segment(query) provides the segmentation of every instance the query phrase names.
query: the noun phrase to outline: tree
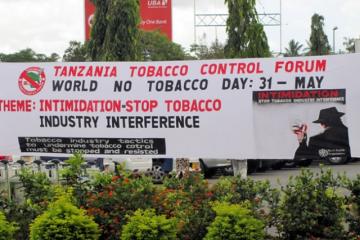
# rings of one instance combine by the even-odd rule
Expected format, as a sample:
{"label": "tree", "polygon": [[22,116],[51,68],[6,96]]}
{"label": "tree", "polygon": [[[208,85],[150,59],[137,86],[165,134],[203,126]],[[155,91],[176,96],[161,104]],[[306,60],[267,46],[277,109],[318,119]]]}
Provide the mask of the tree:
{"label": "tree", "polygon": [[320,15],[316,14],[312,15],[311,32],[310,38],[309,45],[310,52],[309,50],[309,55],[325,55],[329,54],[330,50],[331,49],[329,44],[327,35],[325,34],[323,29],[324,25],[324,17]]}
{"label": "tree", "polygon": [[55,62],[59,59],[59,55],[55,53],[52,53],[49,57],[44,54],[37,53],[30,48],[26,48],[28,49],[21,50],[18,52],[13,53],[9,54],[5,54],[1,53],[0,56],[0,61],[5,62]]}
{"label": "tree", "polygon": [[268,44],[266,35],[264,31],[263,27],[259,22],[255,6],[256,2],[255,0],[225,0],[226,5],[227,3],[229,15],[226,24],[226,30],[228,34],[228,41],[225,47],[225,53],[226,57],[232,58],[241,57],[268,57],[271,55]]}
{"label": "tree", "polygon": [[68,62],[83,62],[87,60],[87,45],[77,41],[70,41],[69,46],[65,51],[63,57],[63,61]]}
{"label": "tree", "polygon": [[344,40],[343,44],[345,47],[348,53],[355,53],[355,42],[356,38],[349,38],[345,37]]}
{"label": "tree", "polygon": [[221,59],[225,58],[224,47],[224,45],[219,42],[217,38],[211,45],[210,47],[205,46],[207,45],[201,44],[195,44],[191,45],[190,52],[196,53],[195,54],[196,58],[199,59]]}
{"label": "tree", "polygon": [[90,58],[95,61],[131,61],[139,59],[138,42],[138,38],[139,32],[138,27],[140,23],[139,10],[139,0],[111,0],[107,1],[99,0],[93,0],[96,10],[94,18],[94,24],[92,28],[91,37],[89,44],[89,48]]}
{"label": "tree", "polygon": [[299,52],[303,46],[303,45],[293,39],[289,42],[289,44],[288,48],[285,48],[286,53],[283,55],[286,57],[300,56],[300,53]]}
{"label": "tree", "polygon": [[185,53],[181,46],[177,44],[172,42],[163,34],[158,31],[144,31],[140,31],[139,47],[141,55],[141,60],[150,61],[173,60],[185,60]]}

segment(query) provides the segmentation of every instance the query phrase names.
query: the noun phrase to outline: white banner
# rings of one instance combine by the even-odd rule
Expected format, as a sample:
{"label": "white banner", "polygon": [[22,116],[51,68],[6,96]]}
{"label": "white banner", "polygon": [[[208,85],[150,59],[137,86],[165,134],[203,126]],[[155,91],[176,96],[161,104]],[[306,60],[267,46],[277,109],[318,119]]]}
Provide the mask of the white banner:
{"label": "white banner", "polygon": [[87,155],[106,156],[189,157],[216,158],[266,159],[304,157],[307,150],[314,150],[310,143],[321,130],[319,126],[325,125],[326,130],[336,128],[326,119],[334,116],[343,123],[342,140],[340,145],[316,149],[324,154],[348,154],[350,146],[353,157],[360,155],[360,120],[358,103],[360,99],[359,88],[360,54],[295,58],[209,60],[205,61],[151,62],[97,62],[75,63],[0,63],[1,90],[0,101],[1,136],[0,153],[6,155],[66,155],[79,151]]}

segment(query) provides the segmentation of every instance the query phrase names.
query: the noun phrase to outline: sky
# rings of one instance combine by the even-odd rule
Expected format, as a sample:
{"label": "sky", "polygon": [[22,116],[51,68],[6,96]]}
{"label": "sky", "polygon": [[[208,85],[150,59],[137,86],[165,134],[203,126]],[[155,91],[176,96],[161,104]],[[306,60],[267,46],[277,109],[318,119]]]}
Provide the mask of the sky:
{"label": "sky", "polygon": [[[43,53],[49,55],[54,52],[62,56],[70,41],[84,41],[84,0],[0,0],[0,53],[11,53],[27,48],[31,48],[38,53]],[[335,51],[344,50],[343,42],[345,37],[360,38],[360,0],[282,0],[281,4],[282,22],[282,34],[280,39],[280,27],[269,26],[265,28],[271,50],[275,52],[280,52],[280,42],[282,42],[282,51],[287,47],[290,40],[294,39],[305,46],[310,34],[311,17],[315,12],[324,16],[325,20],[324,30],[328,37],[330,45],[333,46],[333,27],[339,27],[335,32]],[[173,0],[173,41],[182,45],[187,51],[194,40],[194,1],[195,3],[196,14],[222,14],[228,12],[223,0],[177,0]],[[226,41],[225,27],[196,27],[196,42],[209,45],[217,38],[222,42]],[[280,13],[280,0],[257,0],[257,7],[258,13]]]}

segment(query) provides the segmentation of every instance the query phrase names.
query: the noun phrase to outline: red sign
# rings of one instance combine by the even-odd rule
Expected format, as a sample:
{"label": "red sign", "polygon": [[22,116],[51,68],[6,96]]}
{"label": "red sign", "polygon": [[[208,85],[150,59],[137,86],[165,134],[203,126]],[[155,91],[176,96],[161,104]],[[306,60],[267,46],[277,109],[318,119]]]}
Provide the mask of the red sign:
{"label": "red sign", "polygon": [[[141,19],[140,28],[146,30],[159,30],[167,36],[169,40],[172,40],[172,11],[171,0],[140,0],[140,15]],[[90,0],[85,0],[85,32],[86,40],[90,40],[90,31],[93,17],[95,11],[95,7]]]}
{"label": "red sign", "polygon": [[167,35],[168,39],[172,40],[172,11],[171,0],[141,0],[140,3],[141,28],[145,30],[154,30],[159,29],[163,33]]}
{"label": "red sign", "polygon": [[95,11],[95,7],[91,1],[89,0],[85,0],[85,39],[88,40],[90,39],[90,32]]}

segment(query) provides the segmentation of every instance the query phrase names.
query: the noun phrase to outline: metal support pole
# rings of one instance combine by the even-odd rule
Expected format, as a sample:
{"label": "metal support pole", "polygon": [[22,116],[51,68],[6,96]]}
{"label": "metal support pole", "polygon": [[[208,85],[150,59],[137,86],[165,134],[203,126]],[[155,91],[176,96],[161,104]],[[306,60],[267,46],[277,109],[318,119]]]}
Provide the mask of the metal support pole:
{"label": "metal support pole", "polygon": [[37,166],[37,170],[39,174],[41,171],[41,161],[40,160],[35,160],[34,162]]}
{"label": "metal support pole", "polygon": [[355,42],[355,53],[360,53],[360,39],[356,39]]}
{"label": "metal support pole", "polygon": [[196,0],[194,0],[194,44],[196,45],[197,42],[196,37]]}
{"label": "metal support pole", "polygon": [[338,28],[336,25],[333,29],[333,51],[334,55],[336,51],[335,48],[335,32]]}
{"label": "metal support pole", "polygon": [[232,161],[231,159],[234,175],[235,176],[239,176],[244,179],[247,178],[247,159],[233,159]]}
{"label": "metal support pole", "polygon": [[9,176],[9,169],[8,164],[10,163],[6,160],[5,160],[3,161],[2,161],[5,166],[5,175],[6,183],[8,191],[8,199],[10,203],[12,201],[11,190],[11,186]]}
{"label": "metal support pole", "polygon": [[60,161],[56,159],[52,160],[52,161],[55,165],[56,176],[56,180],[58,184],[60,183],[59,172],[59,165]]}
{"label": "metal support pole", "polygon": [[280,50],[279,54],[281,55],[282,51],[282,0],[280,0]]}

